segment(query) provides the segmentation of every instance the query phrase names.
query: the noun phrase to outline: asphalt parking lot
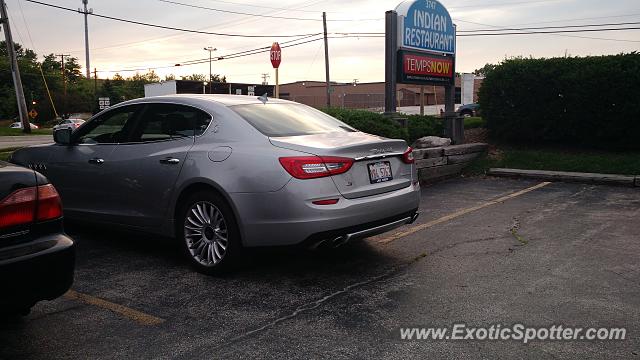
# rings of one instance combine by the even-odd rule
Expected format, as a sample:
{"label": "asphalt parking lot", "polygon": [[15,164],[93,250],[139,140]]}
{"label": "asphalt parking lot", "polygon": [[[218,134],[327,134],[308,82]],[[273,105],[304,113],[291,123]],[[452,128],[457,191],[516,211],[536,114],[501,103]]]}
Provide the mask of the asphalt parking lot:
{"label": "asphalt parking lot", "polygon": [[[329,358],[639,358],[640,348],[640,190],[629,188],[484,178],[459,178],[422,188],[421,218],[415,224],[326,253],[289,249],[253,250],[239,270],[223,277],[209,277],[193,272],[168,240],[81,226],[68,227],[78,246],[77,272],[73,291],[56,301],[39,303],[26,319],[6,321],[0,325],[0,359],[103,358]],[[535,341],[525,344],[515,341],[402,341],[398,332],[401,327],[449,327],[455,323],[483,326],[521,323],[529,326],[626,327],[628,339],[615,341]]]}

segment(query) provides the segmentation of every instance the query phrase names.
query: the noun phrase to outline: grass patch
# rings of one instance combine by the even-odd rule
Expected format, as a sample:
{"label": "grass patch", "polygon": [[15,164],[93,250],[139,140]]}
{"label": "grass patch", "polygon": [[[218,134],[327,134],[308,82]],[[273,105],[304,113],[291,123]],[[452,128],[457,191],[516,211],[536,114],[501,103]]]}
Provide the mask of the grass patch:
{"label": "grass patch", "polygon": [[531,149],[525,148],[506,147],[491,151],[488,155],[478,159],[465,170],[466,175],[476,175],[485,173],[490,168],[508,168],[534,170],[563,171],[628,175],[640,175],[640,152],[616,152],[592,150],[560,149],[549,148]]}
{"label": "grass patch", "polygon": [[8,161],[9,156],[15,151],[21,148],[22,147],[13,147],[15,148],[10,148],[0,149],[0,160],[4,161]]}
{"label": "grass patch", "polygon": [[466,117],[464,120],[464,125],[465,129],[484,128],[486,127],[486,122],[483,118],[479,117]]}
{"label": "grass patch", "polygon": [[27,134],[23,133],[21,129],[13,129],[4,127],[0,127],[0,136],[18,136],[41,135],[52,135],[53,131],[54,130],[50,128],[46,128],[36,129],[31,131],[31,134]]}
{"label": "grass patch", "polygon": [[11,152],[0,152],[0,161],[8,161],[8,159],[11,154]]}

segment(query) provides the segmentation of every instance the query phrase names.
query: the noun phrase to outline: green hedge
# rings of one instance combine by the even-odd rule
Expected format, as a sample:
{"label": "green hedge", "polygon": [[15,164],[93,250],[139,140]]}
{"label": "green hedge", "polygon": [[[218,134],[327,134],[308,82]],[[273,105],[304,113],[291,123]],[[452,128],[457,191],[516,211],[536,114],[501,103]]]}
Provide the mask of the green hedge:
{"label": "green hedge", "polygon": [[464,125],[465,129],[485,128],[486,126],[486,121],[481,117],[466,117],[464,120]]}
{"label": "green hedge", "polygon": [[416,140],[422,137],[429,136],[443,136],[443,124],[441,120],[431,116],[410,115],[408,118],[408,136],[409,134],[408,142],[411,144]]}
{"label": "green hedge", "polygon": [[323,111],[357,129],[364,132],[380,136],[390,138],[408,139],[408,135],[407,130],[394,121],[391,120],[385,117],[381,114],[363,110],[358,110],[335,108],[331,108],[329,109],[324,109]]}
{"label": "green hedge", "polygon": [[323,109],[324,112],[336,118],[361,131],[380,136],[391,138],[397,138],[406,140],[409,144],[413,143],[416,139],[426,136],[441,136],[443,131],[442,122],[437,118],[430,116],[411,115],[407,116],[408,120],[408,127],[405,129],[396,122],[385,117],[381,114],[364,110],[359,110],[334,108]]}
{"label": "green hedge", "polygon": [[479,93],[479,103],[492,136],[498,140],[513,142],[550,142],[608,148],[640,148],[640,54],[634,53],[610,56],[533,59],[518,58],[506,60],[487,74]]}

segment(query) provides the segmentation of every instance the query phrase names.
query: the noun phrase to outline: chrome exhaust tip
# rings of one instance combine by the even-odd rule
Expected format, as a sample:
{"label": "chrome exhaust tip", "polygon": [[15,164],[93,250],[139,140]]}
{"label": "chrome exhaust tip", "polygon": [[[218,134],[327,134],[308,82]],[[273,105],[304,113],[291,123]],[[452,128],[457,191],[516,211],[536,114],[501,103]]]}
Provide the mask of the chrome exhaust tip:
{"label": "chrome exhaust tip", "polygon": [[333,247],[333,248],[337,248],[347,243],[348,239],[348,237],[346,236],[342,236],[334,238],[331,243]]}
{"label": "chrome exhaust tip", "polygon": [[413,224],[417,219],[419,217],[419,213],[417,212],[413,214],[411,218],[407,223],[408,224]]}

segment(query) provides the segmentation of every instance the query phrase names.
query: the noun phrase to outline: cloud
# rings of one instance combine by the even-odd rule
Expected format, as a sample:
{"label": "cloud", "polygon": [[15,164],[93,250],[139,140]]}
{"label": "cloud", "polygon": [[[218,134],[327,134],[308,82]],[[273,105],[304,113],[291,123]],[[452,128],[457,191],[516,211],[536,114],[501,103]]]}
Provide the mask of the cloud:
{"label": "cloud", "polygon": [[[92,51],[92,67],[97,67],[99,71],[164,66],[209,57],[202,47],[213,46],[219,49],[216,56],[270,45],[272,41],[284,42],[290,38],[246,39],[186,33],[151,28],[90,17],[90,40]],[[157,0],[89,0],[96,13],[176,27],[242,34],[301,34],[322,32],[322,23],[318,21],[299,21],[226,14],[164,3]],[[550,0],[525,3],[521,0],[492,0],[480,3],[463,0],[442,0],[456,19],[497,26],[507,26],[563,20],[560,24],[573,23],[569,19],[640,13],[636,0],[619,0],[602,9],[602,2],[593,0]],[[471,71],[489,62],[496,63],[508,56],[560,56],[566,51],[574,55],[603,54],[637,50],[637,44],[561,36],[534,35],[528,36],[458,38],[457,71]],[[77,56],[84,64],[84,28],[82,15],[23,2],[22,8],[35,44],[30,44],[17,0],[7,0],[12,24],[23,37],[18,39],[41,55],[64,52]],[[224,2],[205,0],[176,0],[186,3],[232,10],[280,16],[320,19],[323,10],[327,10],[329,20],[374,18],[383,19],[385,11],[396,7],[399,1],[345,0],[313,1],[287,0],[274,3],[262,3],[257,0],[228,0]],[[370,81],[384,81],[384,39],[380,38],[330,39],[331,73],[334,79]],[[324,54],[319,41],[283,50],[282,81],[324,80]],[[260,82],[260,73],[273,73],[267,53],[214,62],[214,72],[228,75],[229,81]],[[372,21],[328,22],[329,32],[384,32],[384,20]],[[208,73],[208,63],[199,65],[176,67],[156,70],[160,74],[187,75],[193,73]],[[639,39],[638,32],[600,34],[596,36],[624,39]],[[81,5],[80,0],[46,0],[72,9]],[[484,26],[458,21],[459,29],[478,29]],[[255,5],[290,9],[286,11],[259,7]],[[482,7],[462,7],[477,4]],[[239,5],[228,2],[245,3]]]}

